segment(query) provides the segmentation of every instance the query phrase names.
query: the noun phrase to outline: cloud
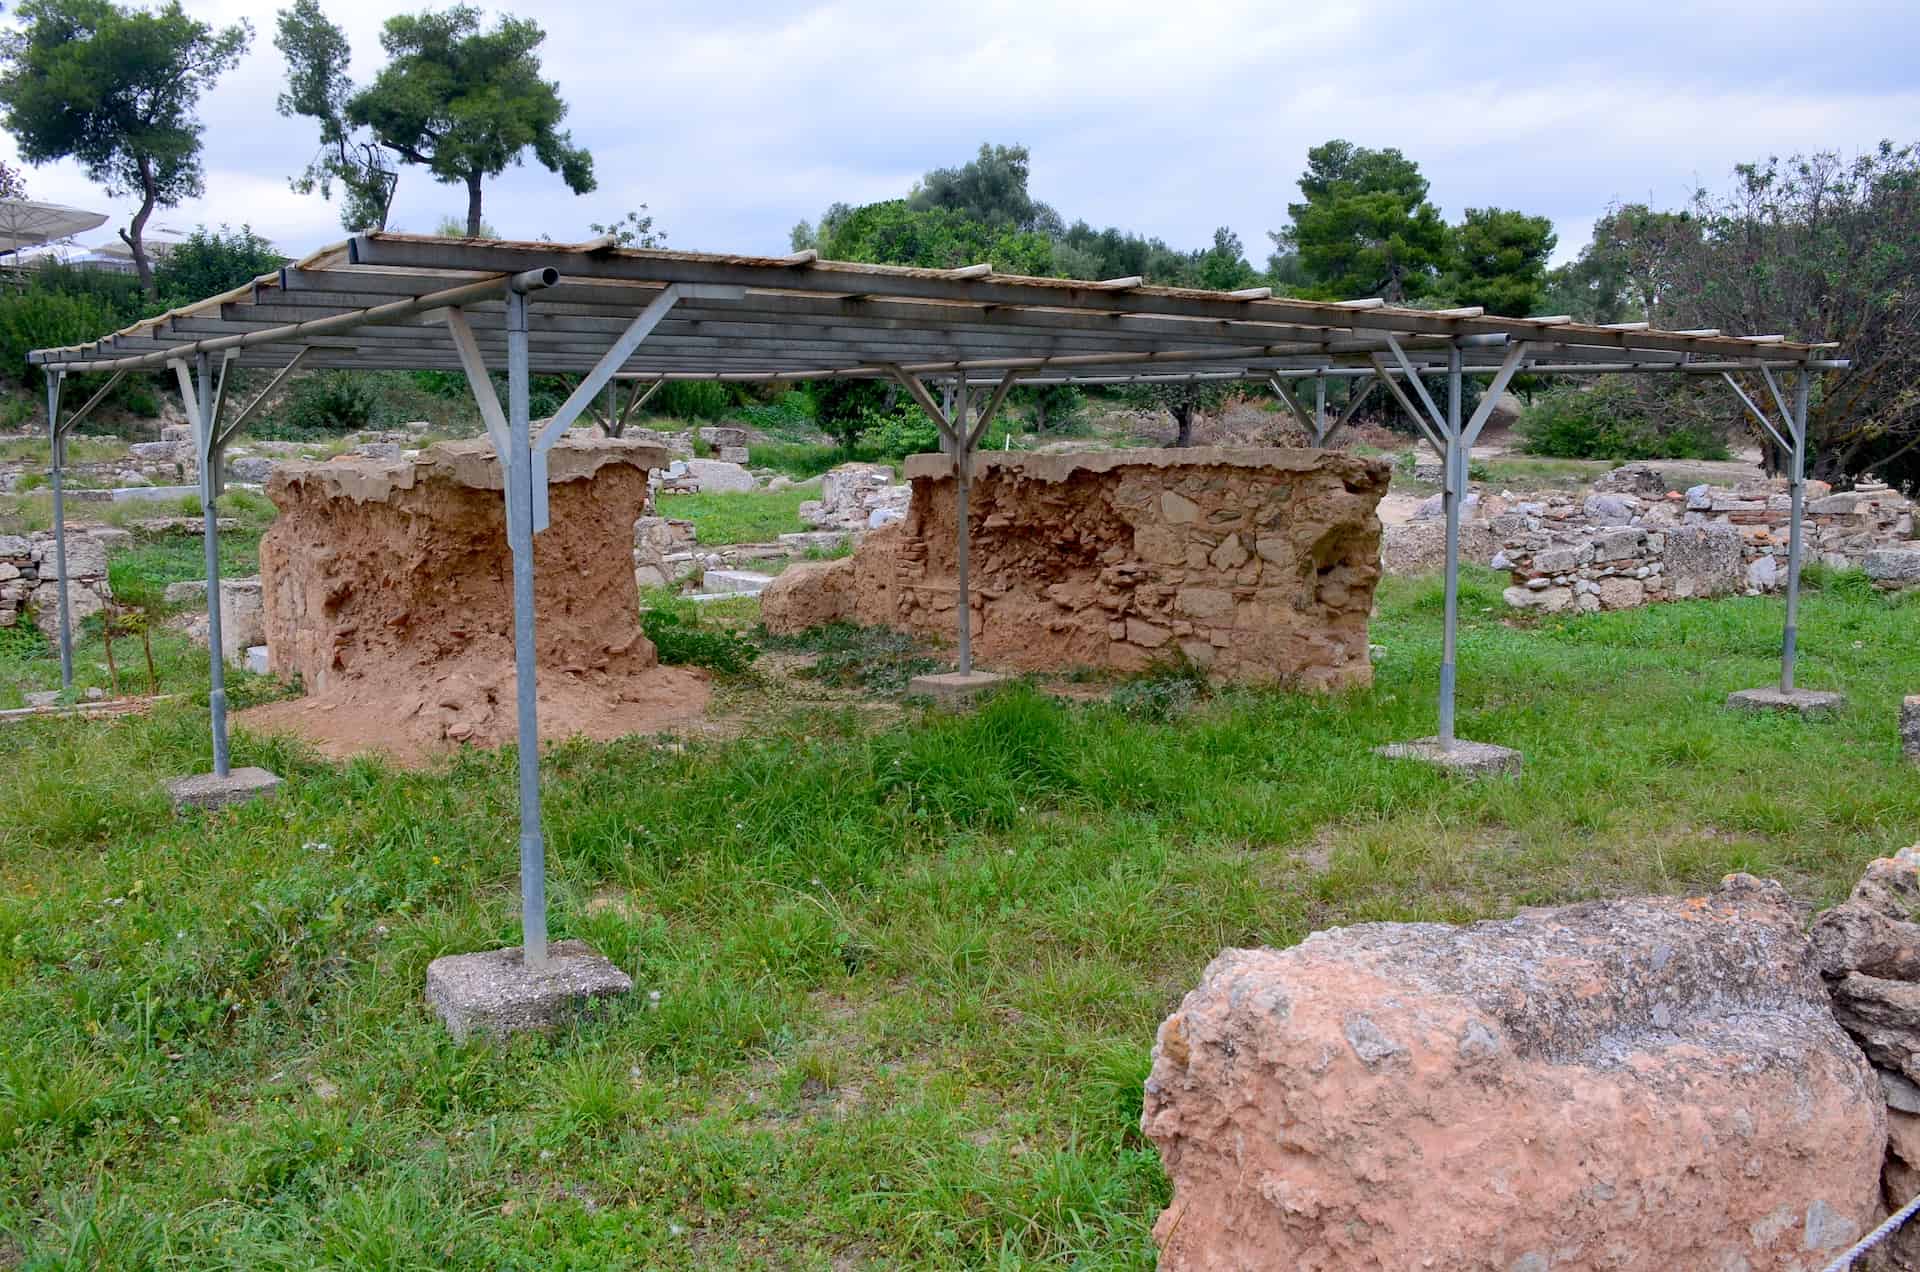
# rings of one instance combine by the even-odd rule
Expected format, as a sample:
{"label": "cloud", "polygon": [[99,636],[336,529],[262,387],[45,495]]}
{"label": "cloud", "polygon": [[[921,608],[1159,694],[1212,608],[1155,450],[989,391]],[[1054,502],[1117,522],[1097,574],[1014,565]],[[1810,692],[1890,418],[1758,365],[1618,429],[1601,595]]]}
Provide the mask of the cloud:
{"label": "cloud", "polygon": [[[1468,206],[1507,205],[1554,218],[1564,259],[1578,250],[1595,215],[1614,199],[1679,203],[1698,185],[1723,186],[1734,163],[1813,148],[1865,149],[1881,139],[1920,140],[1919,26],[1899,3],[1839,3],[1818,10],[1766,0],[1681,6],[1623,0],[1605,8],[1491,2],[1445,9],[1393,0],[1326,6],[1198,0],[1177,7],[1120,0],[1095,7],[1002,2],[940,7],[838,0],[801,7],[770,3],[526,4],[546,26],[545,70],[560,83],[574,138],[594,151],[600,190],[578,199],[536,164],[510,169],[487,188],[486,218],[507,234],[568,240],[645,202],[676,246],[735,251],[784,251],[788,228],[836,200],[863,201],[901,194],[923,170],[964,160],[982,141],[1023,142],[1033,150],[1033,191],[1065,214],[1198,246],[1222,223],[1238,231],[1258,263],[1295,190],[1307,147],[1334,137],[1401,149],[1420,162],[1449,218]],[[268,11],[231,0],[187,7],[209,22],[251,17],[259,28],[252,54],[205,99],[207,195],[155,218],[167,226],[247,222],[293,254],[342,236],[335,208],[285,186],[313,151],[312,127],[275,113],[282,72]],[[418,230],[465,209],[462,190],[404,172],[394,220]],[[350,32],[362,81],[380,65],[379,28],[393,4],[334,0],[327,11]],[[127,200],[109,201],[69,163],[29,172],[36,195],[127,214]]]}

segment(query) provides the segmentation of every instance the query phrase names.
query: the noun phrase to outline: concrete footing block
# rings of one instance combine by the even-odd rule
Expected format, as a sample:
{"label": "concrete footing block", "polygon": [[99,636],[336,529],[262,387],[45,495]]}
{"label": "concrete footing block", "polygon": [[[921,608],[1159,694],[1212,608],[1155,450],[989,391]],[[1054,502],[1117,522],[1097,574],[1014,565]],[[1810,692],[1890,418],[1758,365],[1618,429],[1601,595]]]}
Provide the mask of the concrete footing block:
{"label": "concrete footing block", "polygon": [[1756,712],[1790,712],[1809,719],[1827,716],[1843,708],[1846,703],[1846,696],[1841,692],[1801,689],[1783,690],[1777,687],[1764,687],[1731,693],[1726,701],[1727,708]]}
{"label": "concrete footing block", "polygon": [[1007,682],[1007,677],[996,673],[976,670],[963,674],[957,671],[918,676],[911,679],[907,689],[907,695],[932,698],[937,701],[954,702],[965,701]]}
{"label": "concrete footing block", "polygon": [[631,978],[581,940],[569,940],[549,943],[549,966],[541,972],[526,968],[522,946],[436,958],[427,969],[426,998],[452,1035],[459,1041],[475,1035],[497,1040],[517,1031],[550,1029],[568,1022],[594,1001],[631,993]]}
{"label": "concrete footing block", "polygon": [[1920,766],[1920,694],[1906,696],[1903,700],[1899,717],[1899,730],[1903,752],[1908,762]]}
{"label": "concrete footing block", "polygon": [[165,784],[176,810],[188,808],[217,809],[271,796],[283,785],[283,779],[258,766],[233,769],[224,777],[209,773],[173,779]]}
{"label": "concrete footing block", "polygon": [[1497,745],[1456,739],[1451,746],[1444,746],[1436,735],[1407,742],[1384,745],[1375,749],[1375,753],[1386,758],[1415,760],[1451,773],[1472,777],[1520,773],[1523,761],[1522,752]]}

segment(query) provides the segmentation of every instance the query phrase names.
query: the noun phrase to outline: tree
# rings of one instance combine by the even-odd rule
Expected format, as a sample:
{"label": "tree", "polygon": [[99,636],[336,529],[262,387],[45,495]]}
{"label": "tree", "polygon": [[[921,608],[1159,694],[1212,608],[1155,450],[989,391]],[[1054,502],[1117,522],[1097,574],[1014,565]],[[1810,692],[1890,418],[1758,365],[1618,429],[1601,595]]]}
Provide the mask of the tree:
{"label": "tree", "polygon": [[26,199],[27,191],[23,175],[18,168],[0,161],[0,199]]}
{"label": "tree", "polygon": [[1430,292],[1446,259],[1449,235],[1437,209],[1427,200],[1428,184],[1416,165],[1396,149],[1372,150],[1336,139],[1308,151],[1308,166],[1298,183],[1305,201],[1288,205],[1292,226],[1269,233],[1280,253],[1296,252],[1312,293],[1332,300],[1376,296],[1395,304]]}
{"label": "tree", "polygon": [[952,268],[983,262],[992,262],[997,272],[1042,275],[1053,273],[1052,242],[1042,233],[988,225],[949,208],[914,209],[907,200],[890,200],[823,216],[817,242],[820,255],[835,260],[941,268]]}
{"label": "tree", "polygon": [[1651,249],[1663,255],[1661,325],[1716,328],[1735,333],[1781,333],[1794,340],[1838,342],[1834,356],[1851,360],[1848,370],[1818,372],[1808,415],[1811,475],[1846,482],[1872,471],[1910,491],[1920,489],[1920,268],[1920,151],[1885,141],[1876,149],[1849,161],[1830,151],[1738,166],[1730,193],[1697,195],[1689,210],[1695,231],[1674,243],[1659,237]]}
{"label": "tree", "polygon": [[1176,427],[1175,447],[1192,446],[1192,433],[1196,416],[1219,410],[1228,400],[1235,386],[1223,381],[1186,380],[1175,382],[1128,385],[1118,391],[1121,399],[1138,408],[1165,410],[1174,420]]}
{"label": "tree", "polygon": [[1523,316],[1534,314],[1545,289],[1547,262],[1557,242],[1550,219],[1492,207],[1467,209],[1463,221],[1454,231],[1454,261],[1449,281],[1453,298],[1458,304],[1483,306],[1490,315]]}
{"label": "tree", "polygon": [[275,250],[272,244],[245,225],[236,231],[223,224],[216,232],[202,225],[177,244],[155,268],[155,286],[159,294],[178,303],[188,303],[230,291],[283,266],[287,259]]}
{"label": "tree", "polygon": [[1024,145],[1001,146],[982,143],[976,158],[957,168],[942,168],[929,171],[909,194],[908,202],[914,210],[947,209],[989,226],[1057,233],[1062,228],[1059,217],[1050,207],[1033,199],[1028,190],[1030,154]]}
{"label": "tree", "polygon": [[288,85],[276,100],[280,115],[310,117],[320,125],[320,150],[301,174],[291,179],[292,189],[305,195],[316,191],[330,201],[335,183],[342,188],[341,220],[346,230],[385,229],[397,188],[398,172],[387,152],[373,136],[348,123],[347,106],[355,91],[347,69],[352,52],[345,33],[325,17],[316,0],[295,0],[294,6],[278,13],[275,43],[288,64]]}
{"label": "tree", "polygon": [[236,62],[251,42],[252,28],[245,20],[220,30],[186,16],[176,0],[153,12],[122,8],[110,0],[27,0],[17,10],[23,24],[0,44],[0,107],[25,159],[36,164],[72,157],[112,196],[137,195],[140,208],[120,234],[130,249],[142,286],[152,290],[153,269],[145,248],[144,230],[154,210],[202,193],[201,126],[193,113],[202,92]]}
{"label": "tree", "polygon": [[1226,226],[1215,230],[1213,246],[1197,255],[1197,285],[1205,290],[1232,291],[1252,286],[1259,277],[1244,257],[1244,245],[1237,235]]}
{"label": "tree", "polygon": [[406,162],[424,167],[439,181],[467,187],[467,236],[480,235],[484,180],[500,174],[530,147],[536,159],[578,195],[595,189],[591,155],[558,126],[567,112],[554,82],[541,79],[537,51],[546,34],[532,21],[503,15],[492,31],[481,32],[479,10],[460,4],[446,11],[396,16],[387,21],[380,39],[391,60],[370,85],[347,100],[344,114],[349,125],[369,128],[376,139]]}
{"label": "tree", "polygon": [[[1567,309],[1577,317],[1605,321],[1644,320],[1656,327],[1672,327],[1665,301],[1674,293],[1680,262],[1702,249],[1702,227],[1694,211],[1655,211],[1644,204],[1615,204],[1595,223],[1592,239],[1573,266],[1555,280],[1555,287],[1573,289],[1578,301]],[[1706,196],[1698,192],[1696,202]]]}
{"label": "tree", "polygon": [[590,228],[596,235],[612,238],[616,247],[656,248],[662,246],[666,237],[665,231],[655,229],[654,219],[648,212],[644,204],[636,211],[630,211],[620,218],[606,224],[590,222]]}

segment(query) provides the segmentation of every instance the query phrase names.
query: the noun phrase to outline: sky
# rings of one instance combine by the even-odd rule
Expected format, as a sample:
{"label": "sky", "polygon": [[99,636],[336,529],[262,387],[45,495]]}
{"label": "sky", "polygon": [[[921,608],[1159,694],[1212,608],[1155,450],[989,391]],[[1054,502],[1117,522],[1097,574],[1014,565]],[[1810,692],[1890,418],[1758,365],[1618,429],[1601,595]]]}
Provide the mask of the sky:
{"label": "sky", "polygon": [[[543,23],[545,74],[558,81],[575,142],[592,150],[599,189],[579,197],[529,158],[487,186],[485,218],[505,236],[574,241],[644,203],[676,249],[784,253],[792,225],[832,204],[898,197],[928,168],[964,163],[983,141],[1026,144],[1032,152],[1031,191],[1066,217],[1160,236],[1179,249],[1207,245],[1216,226],[1231,226],[1261,267],[1311,146],[1337,136],[1370,147],[1396,146],[1419,163],[1449,221],[1467,207],[1502,206],[1551,217],[1560,237],[1555,260],[1572,258],[1609,202],[1683,203],[1696,187],[1726,188],[1734,163],[1821,148],[1854,154],[1883,140],[1920,142],[1920,20],[1906,3],[1586,3],[1206,3],[900,3],[593,3],[521,0],[509,9]],[[229,0],[183,0],[194,16],[220,25],[248,16],[257,28],[250,54],[204,98],[206,196],[157,213],[153,225],[184,232],[198,224],[247,223],[291,256],[345,237],[336,206],[287,186],[314,153],[315,126],[274,111],[284,74],[270,7]],[[107,197],[71,162],[26,170],[30,195],[116,215],[82,242],[107,241],[134,205]],[[430,233],[444,215],[464,215],[464,190],[404,169],[390,227]],[[368,0],[322,0],[353,42],[355,80],[369,81],[382,63],[379,26],[397,6]],[[0,155],[14,161],[12,138],[0,134]]]}

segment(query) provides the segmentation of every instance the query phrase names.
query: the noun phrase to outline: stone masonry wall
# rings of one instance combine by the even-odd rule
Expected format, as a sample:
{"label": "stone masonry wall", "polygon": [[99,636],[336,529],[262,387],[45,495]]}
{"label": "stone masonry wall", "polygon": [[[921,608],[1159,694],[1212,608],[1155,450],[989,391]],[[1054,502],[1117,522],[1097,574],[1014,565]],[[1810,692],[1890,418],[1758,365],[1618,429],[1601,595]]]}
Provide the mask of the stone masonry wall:
{"label": "stone masonry wall", "polygon": [[[23,613],[30,613],[37,626],[52,640],[58,633],[58,588],[56,580],[54,536],[51,530],[26,535],[0,535],[0,626],[14,626]],[[131,536],[119,528],[69,526],[66,536],[70,613],[75,626],[101,610],[112,595],[107,582],[108,546],[126,542]]]}
{"label": "stone masonry wall", "polygon": [[[1790,498],[1783,481],[1746,483],[1732,488],[1698,485],[1683,493],[1623,493],[1636,483],[1615,480],[1597,494],[1522,501],[1487,495],[1472,509],[1495,551],[1488,563],[1513,575],[1504,598],[1515,607],[1547,610],[1627,608],[1651,602],[1774,590],[1785,582],[1789,537]],[[1851,492],[1833,493],[1826,483],[1809,481],[1805,509],[1806,559],[1842,568],[1862,567],[1888,586],[1897,585],[1920,554],[1912,540],[1914,505],[1883,485],[1863,484]]]}
{"label": "stone masonry wall", "polygon": [[[1066,455],[1000,454],[979,456],[971,497],[971,610],[974,653],[984,665],[1016,669],[1107,668],[1131,671],[1183,656],[1223,678],[1288,682],[1319,690],[1371,683],[1366,624],[1379,574],[1380,527],[1375,510],[1390,477],[1385,463],[1340,453],[1285,449],[1192,448]],[[778,632],[846,616],[950,641],[956,626],[955,485],[948,456],[924,455],[907,461],[912,497],[905,521],[871,533],[850,559],[793,567],[763,594],[763,619]]]}

